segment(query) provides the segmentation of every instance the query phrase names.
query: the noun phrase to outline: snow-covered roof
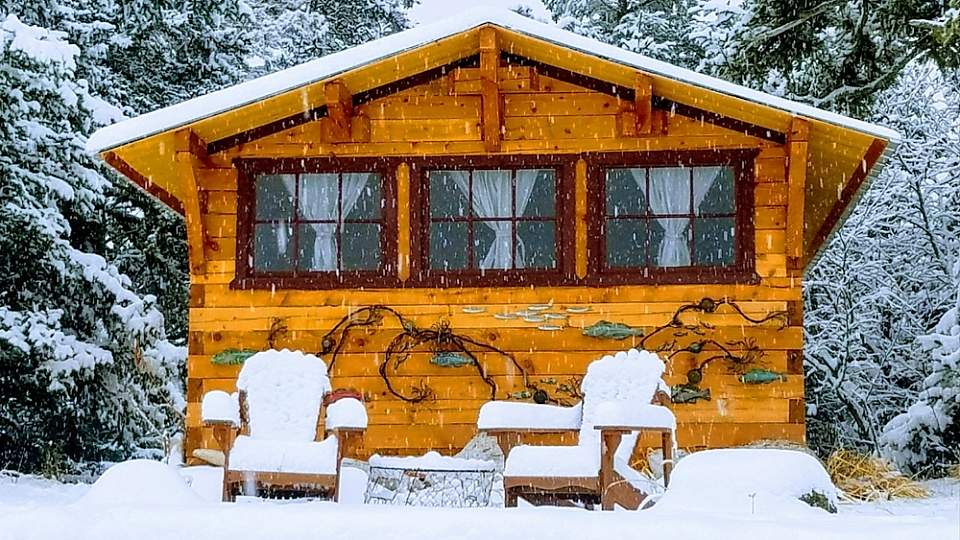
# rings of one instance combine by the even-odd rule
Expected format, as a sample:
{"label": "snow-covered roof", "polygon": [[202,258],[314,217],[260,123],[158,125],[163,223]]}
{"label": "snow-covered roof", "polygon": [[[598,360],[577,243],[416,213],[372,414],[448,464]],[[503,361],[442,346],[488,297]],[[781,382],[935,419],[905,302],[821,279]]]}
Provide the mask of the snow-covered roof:
{"label": "snow-covered roof", "polygon": [[108,126],[97,131],[88,139],[87,147],[90,152],[102,152],[159,133],[168,131],[332,77],[486,24],[490,24],[551,43],[643,71],[801,116],[857,131],[893,142],[900,141],[897,132],[880,126],[767,94],[618,48],[502,9],[476,8],[454,17],[398,33],[271,74]]}

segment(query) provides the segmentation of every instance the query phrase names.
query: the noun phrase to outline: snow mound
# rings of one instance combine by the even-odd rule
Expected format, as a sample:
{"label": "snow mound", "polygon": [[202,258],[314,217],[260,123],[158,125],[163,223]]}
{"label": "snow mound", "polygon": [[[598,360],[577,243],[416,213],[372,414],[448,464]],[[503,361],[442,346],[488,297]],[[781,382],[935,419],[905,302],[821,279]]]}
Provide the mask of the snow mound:
{"label": "snow mound", "polygon": [[757,514],[800,515],[823,512],[804,503],[798,499],[816,490],[836,507],[837,501],[837,490],[823,466],[816,458],[799,451],[776,449],[742,449],[706,450],[692,454],[677,463],[667,491],[654,508],[658,511],[704,511],[731,514]]}
{"label": "snow mound", "polygon": [[238,398],[237,393],[229,394],[225,391],[217,390],[213,390],[205,394],[202,400],[201,407],[201,413],[203,421],[224,422],[232,422],[236,427],[240,425]]}
{"label": "snow mound", "polygon": [[342,398],[327,406],[326,411],[326,429],[349,428],[357,428],[366,429],[368,422],[368,417],[364,404],[360,400],[352,398]]}
{"label": "snow mound", "polygon": [[256,353],[245,361],[237,382],[238,389],[246,392],[246,401],[251,437],[281,441],[314,441],[316,437],[316,427],[323,395],[331,390],[326,364],[315,355],[285,349],[281,351],[271,350]]}
{"label": "snow mound", "polygon": [[161,462],[148,460],[132,460],[115,464],[99,478],[77,504],[105,506],[124,505],[189,505],[203,502],[199,496],[175,468]]}

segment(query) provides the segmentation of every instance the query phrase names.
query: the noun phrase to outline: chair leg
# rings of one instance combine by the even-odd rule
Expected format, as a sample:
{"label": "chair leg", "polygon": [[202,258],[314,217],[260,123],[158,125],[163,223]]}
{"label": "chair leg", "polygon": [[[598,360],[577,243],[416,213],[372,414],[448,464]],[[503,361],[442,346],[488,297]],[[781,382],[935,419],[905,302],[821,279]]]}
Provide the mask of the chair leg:
{"label": "chair leg", "polygon": [[234,483],[231,475],[229,471],[224,470],[223,474],[222,491],[222,502],[235,502],[234,487]]}
{"label": "chair leg", "polygon": [[668,487],[673,466],[673,447],[674,443],[673,438],[673,434],[671,431],[667,431],[662,434],[663,471],[664,487]]}

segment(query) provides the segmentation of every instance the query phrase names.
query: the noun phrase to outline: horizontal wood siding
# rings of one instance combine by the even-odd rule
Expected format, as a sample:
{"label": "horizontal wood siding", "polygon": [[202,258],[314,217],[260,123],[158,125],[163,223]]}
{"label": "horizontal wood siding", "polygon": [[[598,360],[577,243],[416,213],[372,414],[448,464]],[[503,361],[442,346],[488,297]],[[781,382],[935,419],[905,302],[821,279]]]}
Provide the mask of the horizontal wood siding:
{"label": "horizontal wood siding", "polygon": [[[701,387],[711,389],[713,400],[672,406],[680,423],[678,438],[681,447],[696,448],[737,445],[760,439],[804,440],[804,421],[795,411],[802,406],[804,383],[797,356],[802,347],[800,276],[788,267],[786,256],[786,155],[783,146],[716,126],[667,113],[666,132],[657,136],[623,135],[622,113],[631,111],[632,103],[540,76],[538,92],[519,84],[503,96],[502,153],[674,150],[721,148],[757,148],[755,204],[756,284],[591,287],[350,290],[233,290],[229,284],[234,278],[236,250],[237,175],[230,162],[237,157],[428,155],[483,153],[481,103],[479,95],[451,95],[450,76],[356,107],[370,122],[370,142],[323,144],[319,120],[214,155],[197,177],[206,236],[205,275],[193,275],[188,368],[187,451],[215,445],[211,433],[201,427],[198,402],[209,390],[234,390],[238,367],[211,364],[212,355],[229,348],[265,349],[271,325],[280,319],[287,330],[276,339],[276,346],[316,352],[323,334],[353,308],[385,303],[425,328],[445,319],[459,332],[510,351],[538,384],[575,383],[593,359],[635,345],[638,337],[618,341],[585,337],[581,329],[603,319],[650,329],[668,322],[679,306],[707,297],[733,300],[753,319],[781,310],[794,313],[785,329],[775,322],[753,325],[725,305],[712,314],[685,313],[684,323],[709,325],[709,336],[737,351],[752,343],[764,351],[759,367],[788,374],[782,382],[745,386],[721,360],[707,367]],[[490,389],[470,367],[446,368],[431,364],[427,352],[416,352],[390,380],[402,390],[424,381],[433,389],[436,399],[411,405],[391,395],[378,373],[384,349],[398,327],[388,319],[383,327],[352,332],[332,372],[334,387],[353,388],[363,393],[372,420],[364,441],[364,451],[408,454],[433,449],[449,452],[463,447],[474,436],[478,408],[490,397]],[[570,306],[592,306],[588,314],[569,314],[564,330],[547,332],[521,320],[495,320],[490,314],[552,301],[556,312]],[[478,355],[497,384],[499,400],[524,388],[517,369],[493,353]],[[682,383],[696,363],[718,352],[710,343],[700,354],[682,353],[668,361],[667,383]],[[675,350],[701,338],[692,334],[677,336],[665,331],[647,343],[649,349],[672,343]],[[482,314],[464,313],[463,306],[486,307]],[[469,79],[457,79],[457,89],[470,92]]]}

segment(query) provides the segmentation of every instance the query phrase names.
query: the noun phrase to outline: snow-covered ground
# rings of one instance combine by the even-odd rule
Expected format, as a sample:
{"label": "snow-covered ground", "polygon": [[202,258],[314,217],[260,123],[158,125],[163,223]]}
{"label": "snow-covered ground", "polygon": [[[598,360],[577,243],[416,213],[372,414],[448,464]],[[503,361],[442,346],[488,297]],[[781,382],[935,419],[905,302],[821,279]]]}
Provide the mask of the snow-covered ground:
{"label": "snow-covered ground", "polygon": [[[173,500],[166,504],[144,504],[136,493],[129,494],[127,502],[89,500],[90,486],[65,484],[28,477],[14,479],[0,476],[0,539],[55,539],[140,540],[190,538],[242,540],[271,538],[404,539],[513,539],[668,538],[672,540],[711,538],[766,539],[848,539],[887,540],[897,539],[952,540],[960,538],[960,481],[940,480],[927,483],[934,495],[929,499],[903,500],[866,504],[841,504],[838,515],[815,512],[779,516],[662,509],[633,512],[591,512],[575,509],[521,507],[516,509],[439,509],[393,507],[321,502],[253,502],[230,504],[219,503],[219,468],[197,467],[182,469],[201,501],[191,495],[186,502]],[[143,484],[144,493],[167,488]]]}

